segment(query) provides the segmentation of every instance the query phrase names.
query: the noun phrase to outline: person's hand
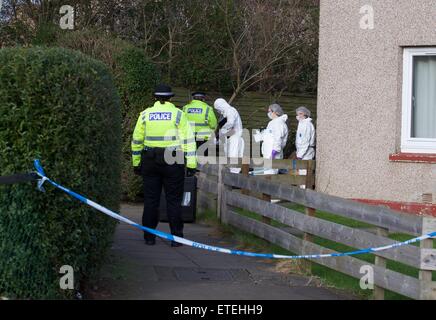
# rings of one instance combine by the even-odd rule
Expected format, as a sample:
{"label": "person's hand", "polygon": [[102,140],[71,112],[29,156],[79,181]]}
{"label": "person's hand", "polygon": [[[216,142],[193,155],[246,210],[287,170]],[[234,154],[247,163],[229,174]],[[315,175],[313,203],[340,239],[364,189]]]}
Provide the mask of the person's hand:
{"label": "person's hand", "polygon": [[132,169],[134,170],[134,174],[140,176],[142,176],[142,173],[141,166],[136,166]]}
{"label": "person's hand", "polygon": [[277,156],[279,152],[278,152],[275,150],[273,150],[271,156],[272,159],[274,160],[276,156]]}
{"label": "person's hand", "polygon": [[187,168],[186,176],[189,177],[191,177],[195,175],[197,171],[196,169],[191,168]]}

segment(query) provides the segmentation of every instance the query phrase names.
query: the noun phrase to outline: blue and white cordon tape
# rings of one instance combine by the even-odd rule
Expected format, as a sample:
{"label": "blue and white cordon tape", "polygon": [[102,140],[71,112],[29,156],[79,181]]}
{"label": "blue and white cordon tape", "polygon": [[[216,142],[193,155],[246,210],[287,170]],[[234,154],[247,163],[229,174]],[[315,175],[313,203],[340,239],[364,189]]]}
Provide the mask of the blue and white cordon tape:
{"label": "blue and white cordon tape", "polygon": [[326,254],[317,254],[293,256],[272,254],[268,253],[255,253],[243,251],[232,250],[208,245],[196,242],[159,231],[142,226],[96,203],[64,187],[49,179],[45,174],[39,160],[34,160],[34,165],[37,171],[37,173],[41,178],[38,183],[38,189],[44,192],[43,185],[46,181],[47,182],[60,189],[69,195],[88,205],[113,218],[137,228],[155,235],[161,238],[180,243],[189,246],[201,249],[229,254],[251,257],[281,259],[316,259],[332,257],[339,257],[363,254],[382,251],[399,247],[422,241],[428,239],[436,237],[436,232],[431,233],[399,243],[377,248],[369,248],[351,252]]}

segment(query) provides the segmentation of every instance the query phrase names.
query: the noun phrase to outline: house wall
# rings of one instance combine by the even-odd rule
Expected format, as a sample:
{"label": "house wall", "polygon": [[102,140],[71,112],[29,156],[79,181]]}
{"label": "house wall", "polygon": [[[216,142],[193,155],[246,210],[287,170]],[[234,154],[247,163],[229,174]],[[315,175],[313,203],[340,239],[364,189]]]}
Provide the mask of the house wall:
{"label": "house wall", "polygon": [[[433,201],[436,202],[436,164],[426,163],[394,162],[389,159],[390,154],[400,153],[402,93],[402,46],[436,46],[436,0],[321,0],[320,31],[320,52],[318,102],[317,153],[317,190],[346,198],[417,202],[421,201],[423,193],[433,193]],[[373,30],[362,30],[359,23],[363,15],[359,11],[363,5],[373,5],[375,24]]]}

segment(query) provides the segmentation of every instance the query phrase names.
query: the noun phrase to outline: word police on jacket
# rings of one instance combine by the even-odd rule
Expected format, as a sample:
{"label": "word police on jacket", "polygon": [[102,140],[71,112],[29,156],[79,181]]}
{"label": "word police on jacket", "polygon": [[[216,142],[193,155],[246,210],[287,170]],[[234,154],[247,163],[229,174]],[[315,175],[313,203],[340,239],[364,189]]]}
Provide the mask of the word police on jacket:
{"label": "word police on jacket", "polygon": [[172,118],[172,113],[170,112],[157,112],[155,113],[150,113],[149,116],[149,121],[156,121],[171,120]]}
{"label": "word police on jacket", "polygon": [[203,112],[204,111],[200,108],[189,108],[188,111],[189,114],[202,114]]}

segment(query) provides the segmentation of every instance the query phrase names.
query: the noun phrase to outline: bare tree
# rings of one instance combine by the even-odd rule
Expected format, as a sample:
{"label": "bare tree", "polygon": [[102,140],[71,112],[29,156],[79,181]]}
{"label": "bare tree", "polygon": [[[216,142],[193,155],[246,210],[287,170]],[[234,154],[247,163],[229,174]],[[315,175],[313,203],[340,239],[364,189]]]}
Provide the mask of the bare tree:
{"label": "bare tree", "polygon": [[182,0],[138,0],[132,1],[116,14],[119,22],[116,26],[115,33],[121,37],[132,41],[138,46],[142,47],[150,58],[155,62],[164,66],[168,73],[168,78],[171,78],[172,63],[178,58],[179,48],[188,44],[194,35],[194,28],[204,19],[206,10],[208,4],[203,1],[197,0],[186,1]]}
{"label": "bare tree", "polygon": [[[146,49],[153,60],[161,65],[165,65],[168,72],[168,79],[171,79],[172,62],[178,58],[178,48],[188,44],[194,35],[194,30],[197,25],[201,21],[205,11],[205,5],[202,5],[200,1],[191,1],[188,3],[182,0],[163,0],[153,7],[150,20],[144,20],[144,33],[145,37],[144,41]],[[149,43],[151,42],[158,43],[159,46],[153,48]],[[198,2],[198,6],[193,5],[194,2]],[[150,12],[147,16],[150,17]]]}
{"label": "bare tree", "polygon": [[[280,77],[293,77],[298,73],[297,56],[293,55],[304,42],[305,19],[306,15],[302,7],[303,0],[247,0],[242,3],[225,0],[216,0],[216,4],[220,7],[223,12],[226,24],[226,31],[230,40],[232,56],[233,92],[229,102],[234,100],[241,93],[262,83],[265,91],[272,90]],[[283,74],[282,70],[287,70],[287,75]],[[237,20],[238,26],[234,27]]]}
{"label": "bare tree", "polygon": [[[192,83],[233,91],[231,101],[248,90],[268,92],[279,97],[281,92],[293,90],[296,85],[306,86],[308,82],[310,88],[316,88],[316,72],[318,28],[317,16],[319,0],[216,0],[212,1],[196,0],[70,0],[67,2],[75,8],[75,30],[90,30],[90,42],[93,32],[126,40],[143,49],[152,61],[160,65],[168,81],[177,81],[182,85],[188,86]],[[0,13],[0,46],[19,44],[27,45],[35,39],[49,42],[58,35],[59,9],[64,2],[60,0],[3,0],[3,9]],[[186,80],[179,73],[188,71],[191,64],[195,69]]]}

